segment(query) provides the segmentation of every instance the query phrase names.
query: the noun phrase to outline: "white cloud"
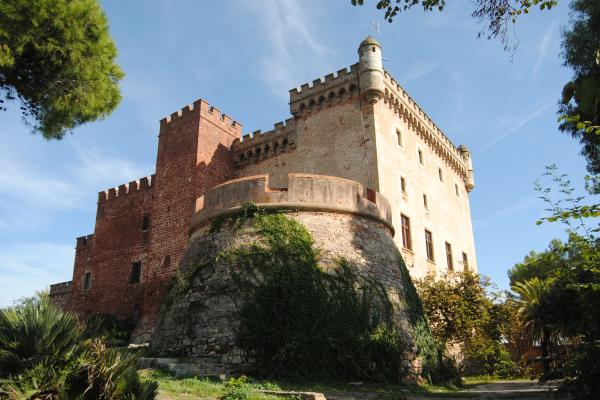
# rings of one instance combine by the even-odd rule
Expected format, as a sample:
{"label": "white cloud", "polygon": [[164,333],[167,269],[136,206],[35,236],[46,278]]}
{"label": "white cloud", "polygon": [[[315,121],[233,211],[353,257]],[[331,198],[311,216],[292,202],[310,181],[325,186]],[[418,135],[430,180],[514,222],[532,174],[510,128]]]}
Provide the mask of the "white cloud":
{"label": "white cloud", "polygon": [[501,134],[495,135],[494,139],[489,142],[480,149],[475,155],[479,155],[491,148],[504,139],[508,136],[517,131],[532,120],[536,118],[548,109],[555,102],[549,102],[529,114],[516,123],[509,129]]}
{"label": "white cloud", "polygon": [[422,61],[410,67],[410,69],[406,72],[402,81],[405,84],[419,79],[428,75],[432,72],[438,68],[439,64],[438,63],[426,62]]}
{"label": "white cloud", "polygon": [[306,10],[311,8],[309,2],[298,2],[294,0],[264,0],[260,7],[256,7],[253,3],[246,3],[249,10],[254,13],[266,36],[268,50],[260,61],[261,69],[260,74],[274,95],[284,99],[288,99],[288,90],[297,86],[310,73],[314,71],[329,71],[328,60],[331,50],[318,39],[318,31],[312,22],[316,16],[308,16]]}
{"label": "white cloud", "polygon": [[533,74],[536,78],[540,68],[543,62],[553,35],[555,26],[555,22],[552,22],[547,29],[543,35],[538,48],[538,56],[537,61],[533,69]]}
{"label": "white cloud", "polygon": [[41,290],[52,283],[70,280],[71,276],[74,256],[74,245],[63,245],[45,242],[32,242],[28,243],[17,243],[9,245],[0,246],[0,307],[11,305],[14,300],[24,296],[32,296],[37,290]]}

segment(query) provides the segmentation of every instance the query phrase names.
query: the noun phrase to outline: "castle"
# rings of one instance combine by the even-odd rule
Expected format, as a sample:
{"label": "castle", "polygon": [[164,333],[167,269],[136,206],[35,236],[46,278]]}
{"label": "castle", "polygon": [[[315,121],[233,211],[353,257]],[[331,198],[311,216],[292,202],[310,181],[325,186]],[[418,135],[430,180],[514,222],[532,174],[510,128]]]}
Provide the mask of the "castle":
{"label": "castle", "polygon": [[[274,130],[243,135],[241,124],[201,99],[161,120],[155,174],[99,193],[94,233],[77,239],[73,277],[72,281],[51,285],[50,296],[57,305],[82,315],[103,314],[138,321],[133,335],[139,340],[148,340],[155,326],[161,306],[192,234],[214,216],[233,211],[244,201],[253,201],[261,205],[303,210],[325,218],[315,230],[324,235],[336,225],[342,238],[351,225],[355,229],[384,229],[400,251],[412,277],[420,278],[429,273],[440,275],[450,270],[477,269],[468,194],[475,187],[470,152],[463,146],[456,147],[383,67],[381,45],[369,36],[358,46],[359,62],[350,67],[290,90],[290,119],[274,124]],[[367,236],[358,241],[348,242],[355,254],[376,243],[378,236]],[[323,221],[332,221],[329,227]]]}

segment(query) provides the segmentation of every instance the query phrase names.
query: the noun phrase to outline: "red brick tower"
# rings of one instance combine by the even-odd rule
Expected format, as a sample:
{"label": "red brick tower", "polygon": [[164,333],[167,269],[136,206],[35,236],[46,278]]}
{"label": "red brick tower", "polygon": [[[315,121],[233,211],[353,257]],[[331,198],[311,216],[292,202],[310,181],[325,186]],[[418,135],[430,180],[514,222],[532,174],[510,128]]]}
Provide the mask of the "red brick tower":
{"label": "red brick tower", "polygon": [[154,204],[150,218],[150,259],[143,273],[144,288],[142,317],[134,335],[140,339],[145,338],[151,332],[156,315],[166,294],[188,240],[191,221],[195,208],[195,199],[209,189],[234,177],[235,169],[230,148],[233,141],[241,136],[241,125],[203,100],[199,101],[160,121],[160,130],[154,190]]}

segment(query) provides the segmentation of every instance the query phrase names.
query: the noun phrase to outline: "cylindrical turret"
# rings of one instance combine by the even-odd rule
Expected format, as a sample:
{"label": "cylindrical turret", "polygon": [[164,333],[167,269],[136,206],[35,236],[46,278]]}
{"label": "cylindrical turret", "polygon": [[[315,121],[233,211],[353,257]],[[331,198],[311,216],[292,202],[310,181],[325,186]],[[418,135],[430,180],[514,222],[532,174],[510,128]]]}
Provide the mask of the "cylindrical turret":
{"label": "cylindrical turret", "polygon": [[383,98],[384,94],[384,78],[382,60],[381,45],[372,37],[370,36],[361,42],[358,49],[359,57],[360,84],[362,94],[369,103],[373,104]]}
{"label": "cylindrical turret", "polygon": [[467,164],[468,171],[467,172],[467,178],[465,182],[465,186],[467,191],[468,192],[472,191],[475,186],[474,181],[474,175],[472,163],[471,156],[470,152],[465,145],[461,145],[457,148],[460,151],[463,158]]}

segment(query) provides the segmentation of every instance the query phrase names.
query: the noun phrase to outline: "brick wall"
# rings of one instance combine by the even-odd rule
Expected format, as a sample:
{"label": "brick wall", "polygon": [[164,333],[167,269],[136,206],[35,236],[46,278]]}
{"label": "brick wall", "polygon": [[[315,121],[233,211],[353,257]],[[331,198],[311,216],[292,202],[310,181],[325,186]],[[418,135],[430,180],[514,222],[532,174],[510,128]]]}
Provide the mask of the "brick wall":
{"label": "brick wall", "polygon": [[156,169],[156,182],[155,197],[152,213],[152,235],[149,268],[145,269],[143,276],[144,286],[143,312],[142,321],[134,334],[140,340],[146,340],[153,327],[156,314],[169,287],[189,238],[189,230],[195,207],[196,198],[212,187],[234,177],[233,159],[229,149],[233,140],[241,136],[241,126],[204,101],[200,100],[191,105],[161,121]]}
{"label": "brick wall", "polygon": [[[150,229],[143,230],[143,220],[145,215],[149,215],[152,208],[153,188],[146,177],[139,182],[132,182],[128,186],[122,185],[117,189],[99,193],[99,197],[94,234],[84,238],[79,238],[77,242],[74,272],[72,297],[68,307],[84,315],[95,314],[110,314],[121,319],[137,318],[142,308],[142,282],[130,283],[133,262],[141,262],[143,271],[148,262],[148,253],[151,237]],[[90,273],[90,287],[85,289],[85,273]]]}

